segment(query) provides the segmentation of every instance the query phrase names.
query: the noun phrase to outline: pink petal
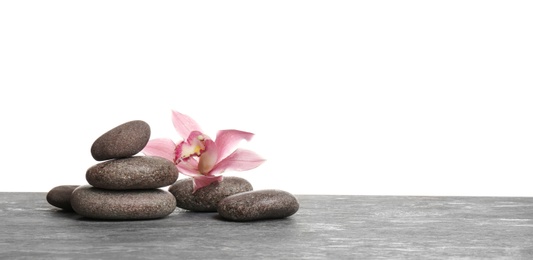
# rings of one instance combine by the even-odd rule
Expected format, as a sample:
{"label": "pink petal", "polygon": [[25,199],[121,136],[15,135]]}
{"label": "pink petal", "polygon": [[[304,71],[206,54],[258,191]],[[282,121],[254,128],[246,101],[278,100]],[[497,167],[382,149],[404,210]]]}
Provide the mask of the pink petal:
{"label": "pink petal", "polygon": [[177,168],[179,172],[190,177],[203,176],[198,170],[198,162],[192,158],[191,158],[187,160],[183,160],[176,165]]}
{"label": "pink petal", "polygon": [[192,177],[193,178],[205,176],[205,175],[198,173],[197,173],[182,171],[179,166],[178,169],[178,171],[182,174],[186,176]]}
{"label": "pink petal", "polygon": [[203,174],[206,174],[210,172],[213,168],[217,162],[217,158],[218,150],[216,144],[212,140],[208,139],[204,141],[205,149],[202,153],[199,158],[198,167],[199,172]]}
{"label": "pink petal", "polygon": [[187,138],[187,142],[192,144],[192,143],[200,141],[206,139],[210,139],[208,136],[199,131],[195,130],[193,132],[192,130]]}
{"label": "pink petal", "polygon": [[185,171],[179,166],[177,166],[179,173],[190,177],[198,177],[205,176],[199,173],[189,172]]}
{"label": "pink petal", "polygon": [[236,130],[222,130],[217,133],[217,136],[215,142],[219,150],[218,153],[218,161],[220,161],[226,157],[236,149],[239,142],[243,140],[250,141],[254,134],[252,133]]}
{"label": "pink petal", "polygon": [[157,156],[162,157],[171,161],[174,162],[175,157],[175,153],[174,150],[176,146],[174,142],[172,140],[163,138],[158,138],[160,139],[153,139],[149,141],[145,147],[141,152],[148,156]]}
{"label": "pink petal", "polygon": [[257,167],[262,164],[265,160],[252,151],[241,149],[237,149],[237,150],[219,162],[212,170],[208,175],[215,175],[223,172],[227,170],[243,171],[252,169]]}
{"label": "pink petal", "polygon": [[222,181],[223,177],[224,176],[207,176],[201,175],[203,176],[193,177],[193,193],[197,191],[197,190],[207,186],[214,182],[218,182]]}
{"label": "pink petal", "polygon": [[193,119],[186,115],[185,115],[173,110],[172,113],[172,118],[173,124],[175,128],[178,133],[183,139],[187,139],[192,131],[197,131],[201,132],[201,128],[200,127]]}

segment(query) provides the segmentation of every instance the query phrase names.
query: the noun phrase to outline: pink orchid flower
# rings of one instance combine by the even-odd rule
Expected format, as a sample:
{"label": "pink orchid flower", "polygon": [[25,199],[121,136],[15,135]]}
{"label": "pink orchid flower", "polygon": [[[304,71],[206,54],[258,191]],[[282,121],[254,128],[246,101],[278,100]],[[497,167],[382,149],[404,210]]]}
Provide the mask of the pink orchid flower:
{"label": "pink orchid flower", "polygon": [[245,132],[237,130],[222,130],[218,132],[215,140],[210,139],[207,135],[203,134],[198,124],[191,117],[172,110],[172,119],[174,127],[178,133],[184,140],[176,144],[172,140],[162,138],[150,140],[142,152],[146,155],[163,157],[174,162],[179,172],[193,178],[193,192],[214,182],[220,182],[224,176],[220,175],[226,170],[230,170],[243,171],[255,168],[262,164],[265,160],[260,157],[252,151],[241,149],[235,149],[239,142],[243,140],[249,141],[253,137],[252,133]]}

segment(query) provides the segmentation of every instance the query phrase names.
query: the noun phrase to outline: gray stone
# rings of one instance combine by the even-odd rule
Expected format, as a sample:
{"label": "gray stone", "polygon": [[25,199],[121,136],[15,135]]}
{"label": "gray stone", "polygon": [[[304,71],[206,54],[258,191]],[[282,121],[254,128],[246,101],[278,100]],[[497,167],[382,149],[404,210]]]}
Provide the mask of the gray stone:
{"label": "gray stone", "polygon": [[96,139],[91,148],[91,153],[94,159],[98,161],[128,157],[132,156],[140,152],[146,145],[149,140],[151,132],[150,127],[146,122],[139,120],[135,120],[120,125],[110,130],[102,135],[97,139]]}
{"label": "gray stone", "polygon": [[161,189],[139,190],[130,190],[124,191],[108,190],[96,188],[89,185],[85,185],[79,187],[72,192],[71,203],[73,210],[80,215],[90,218],[99,219],[122,220],[153,219],[162,218],[172,213],[176,209],[174,196],[169,192]]}
{"label": "gray stone", "polygon": [[46,199],[49,204],[67,211],[71,211],[73,210],[71,206],[70,200],[72,192],[80,185],[61,185],[53,188],[47,193]]}
{"label": "gray stone", "polygon": [[222,181],[217,183],[213,183],[208,186],[202,188],[193,193],[193,183],[192,178],[183,179],[178,181],[169,187],[169,191],[175,196],[177,207],[191,211],[206,212],[217,212],[217,205],[219,201],[231,195],[253,190],[252,185],[245,179],[237,177],[227,176],[229,177],[224,177]]}
{"label": "gray stone", "polygon": [[133,157],[106,161],[95,165],[89,168],[86,173],[86,178],[89,184],[95,187],[106,189],[118,190],[135,189],[150,189],[164,187],[172,184],[178,179],[178,171],[175,165],[170,161],[161,157],[151,156],[137,156]]}
{"label": "gray stone", "polygon": [[226,219],[236,221],[247,221],[283,218],[293,215],[299,210],[299,202],[295,196],[285,191],[279,190],[258,190],[237,194],[227,197],[219,202],[217,209],[220,216]]}

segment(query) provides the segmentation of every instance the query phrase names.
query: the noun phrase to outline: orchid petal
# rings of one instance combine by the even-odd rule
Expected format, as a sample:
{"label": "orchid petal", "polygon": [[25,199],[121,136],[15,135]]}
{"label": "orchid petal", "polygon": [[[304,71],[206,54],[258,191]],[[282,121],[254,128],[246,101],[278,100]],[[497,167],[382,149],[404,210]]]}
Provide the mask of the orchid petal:
{"label": "orchid petal", "polygon": [[197,190],[207,186],[214,182],[218,182],[222,181],[223,177],[224,176],[207,176],[201,175],[203,176],[193,177],[193,193],[197,191]]}
{"label": "orchid petal", "polygon": [[198,167],[199,172],[203,174],[208,174],[213,168],[217,162],[217,158],[218,150],[216,144],[212,140],[208,139],[204,141],[205,149],[202,153],[199,158]]}
{"label": "orchid petal", "polygon": [[257,167],[262,164],[265,160],[255,153],[251,151],[243,149],[237,149],[231,154],[227,157],[222,160],[218,163],[216,165],[211,171],[208,175],[215,175],[223,172],[228,169],[238,171],[243,171],[252,169]]}
{"label": "orchid petal", "polygon": [[176,166],[179,172],[183,174],[192,177],[199,176],[203,175],[198,171],[198,162],[191,158],[189,159],[180,161]]}
{"label": "orchid petal", "polygon": [[252,133],[236,130],[220,130],[217,134],[215,141],[216,145],[218,149],[218,162],[225,158],[230,154],[236,149],[239,142],[243,140],[250,141],[254,134]]}
{"label": "orchid petal", "polygon": [[210,139],[208,136],[199,131],[195,130],[193,132],[192,130],[187,138],[187,142],[193,144],[191,143],[202,141],[205,139]]}
{"label": "orchid petal", "polygon": [[183,139],[187,139],[191,132],[193,131],[197,131],[201,132],[201,128],[200,127],[193,119],[186,115],[185,115],[173,110],[172,113],[172,118],[173,124],[175,128],[178,133]]}
{"label": "orchid petal", "polygon": [[141,152],[148,156],[157,156],[162,157],[171,161],[174,162],[175,157],[175,153],[174,150],[176,146],[174,142],[172,140],[163,138],[158,138],[160,139],[154,139],[150,140]]}
{"label": "orchid petal", "polygon": [[199,177],[206,176],[199,173],[189,172],[185,171],[179,166],[177,166],[179,173],[187,176],[195,178],[195,177]]}

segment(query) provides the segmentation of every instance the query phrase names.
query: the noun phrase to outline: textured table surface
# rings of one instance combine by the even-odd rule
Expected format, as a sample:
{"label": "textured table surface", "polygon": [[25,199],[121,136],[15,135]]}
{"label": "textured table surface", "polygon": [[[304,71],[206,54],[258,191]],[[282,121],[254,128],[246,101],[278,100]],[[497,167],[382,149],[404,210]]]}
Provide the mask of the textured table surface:
{"label": "textured table surface", "polygon": [[147,221],[95,221],[56,209],[45,201],[46,193],[0,193],[0,259],[533,259],[533,198],[369,196],[317,196],[313,195],[297,196],[300,202],[300,210],[294,215],[286,219],[243,223],[230,222],[219,219],[216,213],[192,213],[178,209],[166,218]]}

